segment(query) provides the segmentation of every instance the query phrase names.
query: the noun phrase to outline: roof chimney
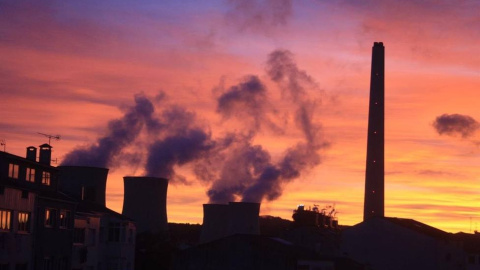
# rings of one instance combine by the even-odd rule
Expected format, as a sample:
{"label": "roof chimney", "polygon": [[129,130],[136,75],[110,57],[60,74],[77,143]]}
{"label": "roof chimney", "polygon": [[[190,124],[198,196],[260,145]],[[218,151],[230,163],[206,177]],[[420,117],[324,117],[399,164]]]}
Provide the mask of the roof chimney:
{"label": "roof chimney", "polygon": [[50,165],[51,163],[51,148],[53,147],[48,144],[44,144],[39,146],[40,148],[39,162],[43,164]]}
{"label": "roof chimney", "polygon": [[32,146],[28,146],[30,147],[27,147],[26,154],[26,158],[27,160],[36,161],[37,150],[36,147]]}

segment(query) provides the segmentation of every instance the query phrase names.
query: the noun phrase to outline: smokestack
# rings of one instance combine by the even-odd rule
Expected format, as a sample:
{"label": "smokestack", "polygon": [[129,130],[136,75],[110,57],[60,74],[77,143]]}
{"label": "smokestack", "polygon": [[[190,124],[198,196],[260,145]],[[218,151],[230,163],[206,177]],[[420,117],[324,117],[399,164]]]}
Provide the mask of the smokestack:
{"label": "smokestack", "polygon": [[80,166],[59,166],[60,172],[59,180],[60,190],[72,196],[78,200],[82,200],[96,203],[105,207],[106,203],[105,195],[106,191],[106,185],[108,173],[109,170],[105,168]]}
{"label": "smokestack", "polygon": [[383,42],[375,42],[372,51],[371,77],[370,88],[369,114],[367,148],[366,167],[365,186],[364,209],[364,220],[377,216],[384,217],[384,58],[385,56]]}
{"label": "smokestack", "polygon": [[26,158],[27,160],[36,161],[37,150],[36,147],[30,146],[28,148],[27,146],[26,153]]}
{"label": "smokestack", "polygon": [[204,243],[219,239],[227,235],[227,231],[229,226],[229,205],[225,204],[203,204],[203,221],[201,233],[200,238],[200,243]]}
{"label": "smokestack", "polygon": [[166,207],[166,200],[168,184],[168,180],[166,179],[154,177],[132,177],[126,176],[124,179],[124,200],[122,214],[127,216],[135,220],[137,225],[137,232],[150,232],[154,233],[163,232],[168,232],[168,225]]}
{"label": "smokestack", "polygon": [[51,148],[53,147],[48,144],[44,144],[39,146],[40,148],[39,162],[43,164],[50,165],[51,163]]}
{"label": "smokestack", "polygon": [[228,235],[239,234],[251,234],[258,235],[260,234],[259,223],[259,219],[260,203],[244,202],[229,202],[229,222]]}

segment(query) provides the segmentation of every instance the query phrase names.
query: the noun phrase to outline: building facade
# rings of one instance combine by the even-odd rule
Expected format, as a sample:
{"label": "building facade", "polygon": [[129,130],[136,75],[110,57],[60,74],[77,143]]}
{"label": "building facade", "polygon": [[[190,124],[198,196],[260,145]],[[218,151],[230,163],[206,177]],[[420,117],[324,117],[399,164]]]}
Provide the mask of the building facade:
{"label": "building facade", "polygon": [[42,270],[58,269],[62,270],[71,268],[73,230],[73,216],[76,204],[70,197],[58,192],[58,170],[50,165],[51,157],[51,145],[46,144],[39,146],[40,152],[37,162],[37,148],[31,146],[27,148],[26,157],[21,157],[4,152],[0,152],[0,248],[6,252],[0,252],[0,269],[17,270],[37,269]]}

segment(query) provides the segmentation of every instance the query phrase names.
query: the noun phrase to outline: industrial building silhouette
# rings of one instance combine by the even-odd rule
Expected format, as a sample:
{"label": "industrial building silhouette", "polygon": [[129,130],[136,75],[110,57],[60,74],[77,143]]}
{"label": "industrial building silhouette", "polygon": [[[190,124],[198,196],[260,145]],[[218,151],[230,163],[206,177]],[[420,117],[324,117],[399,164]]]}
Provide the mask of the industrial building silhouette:
{"label": "industrial building silhouette", "polygon": [[259,216],[260,203],[244,202],[230,202],[226,204],[203,204],[203,226],[168,223],[167,210],[168,178],[124,176],[124,202],[121,214],[106,207],[105,198],[108,169],[82,166],[55,166],[50,165],[52,145],[46,144],[40,145],[37,159],[37,147],[27,147],[25,158],[0,151],[0,270],[40,270],[67,269],[100,270],[133,269],[295,269],[302,270],[325,269],[480,269],[480,234],[449,233],[408,218],[385,217],[384,208],[384,173],[385,49],[382,42],[375,42],[372,49],[372,59],[365,183],[364,220],[353,226],[342,226],[334,216],[321,211],[300,206],[294,211],[294,221]]}
{"label": "industrial building silhouette", "polygon": [[26,158],[0,151],[0,269],[12,270],[95,269],[134,269],[134,258],[136,229],[133,220],[107,208],[105,204],[105,192],[108,169],[102,168],[66,166],[51,167],[51,145],[44,144],[39,147],[40,151],[37,161],[37,147],[27,147]]}

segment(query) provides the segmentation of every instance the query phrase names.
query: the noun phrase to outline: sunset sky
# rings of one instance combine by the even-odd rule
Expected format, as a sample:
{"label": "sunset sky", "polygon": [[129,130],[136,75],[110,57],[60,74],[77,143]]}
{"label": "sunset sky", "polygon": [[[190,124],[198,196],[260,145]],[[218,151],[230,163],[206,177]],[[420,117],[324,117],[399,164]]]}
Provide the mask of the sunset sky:
{"label": "sunset sky", "polygon": [[[476,0],[367,1],[303,0],[126,1],[0,1],[0,138],[6,142],[6,151],[23,157],[29,145],[37,146],[49,140],[36,132],[62,136],[60,141],[52,140],[54,165],[74,159],[69,153],[100,149],[107,138],[119,135],[117,128],[134,119],[133,129],[123,128],[127,134],[104,162],[110,169],[107,186],[107,206],[121,213],[123,198],[123,175],[153,175],[171,178],[168,193],[168,217],[170,222],[202,223],[202,204],[209,202],[208,191],[242,184],[247,174],[252,177],[244,188],[249,191],[269,169],[278,169],[279,179],[262,198],[261,214],[291,219],[292,210],[299,204],[335,205],[340,224],[352,225],[362,221],[371,53],[373,42],[380,41],[385,44],[385,126],[385,214],[391,217],[411,218],[450,232],[480,230],[480,79],[480,2]],[[298,175],[287,173],[282,169],[290,157],[300,157]],[[176,144],[189,154],[167,156],[163,149],[177,151]],[[262,165],[238,161],[254,153]],[[183,144],[179,138],[203,138],[192,146]],[[235,146],[225,146],[230,138],[235,138]],[[154,111],[139,110],[141,103]],[[242,196],[234,192],[236,200]]]}

